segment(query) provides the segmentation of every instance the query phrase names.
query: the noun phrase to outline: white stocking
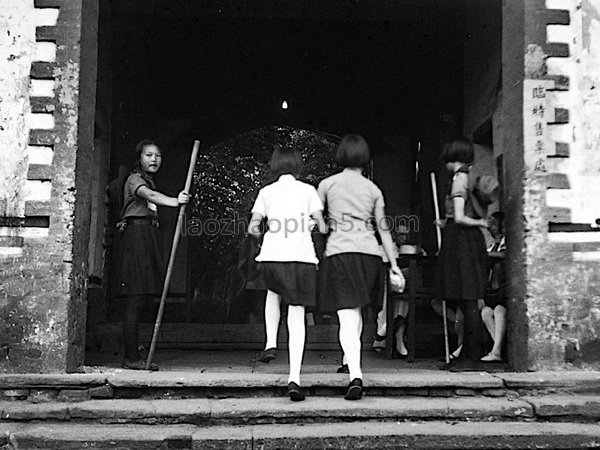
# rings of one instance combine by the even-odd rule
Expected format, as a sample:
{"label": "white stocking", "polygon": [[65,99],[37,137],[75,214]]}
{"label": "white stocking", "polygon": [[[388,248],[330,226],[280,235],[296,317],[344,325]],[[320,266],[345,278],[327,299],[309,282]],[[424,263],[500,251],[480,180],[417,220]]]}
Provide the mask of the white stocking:
{"label": "white stocking", "polygon": [[280,303],[281,305],[281,296],[272,291],[268,290],[267,292],[265,304],[265,321],[266,341],[265,350],[272,348],[277,348],[277,340],[279,325],[281,314]]}
{"label": "white stocking", "polygon": [[300,386],[300,376],[305,340],[305,306],[289,305],[287,318],[288,334],[289,338],[288,342],[289,356],[289,369],[290,369],[288,382],[294,382]]}
{"label": "white stocking", "polygon": [[341,346],[349,368],[349,373],[350,381],[357,377],[362,379],[361,362],[361,344],[362,320],[361,307],[350,309],[342,309],[337,311],[340,326],[339,331],[339,338]]}

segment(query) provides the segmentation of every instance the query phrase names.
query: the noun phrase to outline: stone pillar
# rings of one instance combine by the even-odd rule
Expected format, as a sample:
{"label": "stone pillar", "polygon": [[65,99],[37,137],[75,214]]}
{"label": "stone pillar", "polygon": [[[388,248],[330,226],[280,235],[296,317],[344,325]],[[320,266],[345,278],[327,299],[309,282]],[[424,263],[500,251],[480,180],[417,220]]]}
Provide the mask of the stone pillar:
{"label": "stone pillar", "polygon": [[0,316],[0,372],[56,372],[75,371],[83,362],[85,342],[85,297],[89,227],[89,178],[94,126],[96,55],[95,49],[97,12],[93,3],[80,0],[4,0],[0,12],[3,32],[0,42],[0,86],[9,86],[0,92],[2,97],[0,121],[0,182],[4,184],[0,190]]}
{"label": "stone pillar", "polygon": [[596,218],[600,217],[600,134],[596,123],[600,107],[600,50],[599,39],[600,11],[590,1],[510,0],[503,4],[503,125],[505,161],[505,201],[508,249],[507,253],[509,306],[509,356],[512,367],[521,370],[568,367],[572,363],[597,365],[592,354],[598,351],[600,331],[600,233],[595,225]]}

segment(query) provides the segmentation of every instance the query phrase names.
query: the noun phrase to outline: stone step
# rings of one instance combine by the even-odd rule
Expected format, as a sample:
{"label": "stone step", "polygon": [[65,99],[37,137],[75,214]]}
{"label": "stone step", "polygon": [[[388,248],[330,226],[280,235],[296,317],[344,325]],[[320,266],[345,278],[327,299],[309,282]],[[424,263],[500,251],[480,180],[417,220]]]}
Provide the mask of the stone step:
{"label": "stone step", "polygon": [[532,397],[510,398],[460,397],[445,398],[391,397],[365,396],[361,401],[351,402],[344,400],[342,396],[330,397],[308,397],[304,402],[292,402],[286,397],[259,398],[140,400],[123,399],[109,400],[92,400],[74,403],[58,402],[37,403],[23,402],[0,402],[0,417],[2,421],[60,421],[108,423],[161,424],[191,424],[204,426],[272,423],[305,423],[357,421],[452,420],[488,421],[493,420],[542,420],[586,422],[600,419],[600,396],[579,395],[575,396],[555,395]]}
{"label": "stone step", "polygon": [[340,397],[308,397],[304,402],[294,403],[286,397],[230,399],[130,400],[119,399],[110,401],[96,400],[74,403],[64,403],[56,402],[37,404],[25,402],[0,402],[0,416],[2,420],[19,421],[39,421],[43,420],[84,421],[112,423],[187,423],[200,425],[280,423],[307,422],[334,422],[354,420],[394,420],[413,419],[426,420],[435,419],[476,420],[533,418],[533,408],[527,402],[502,398],[491,399],[483,398],[458,398],[454,399],[436,398],[425,400],[419,398],[367,397],[358,402],[349,402]]}
{"label": "stone step", "polygon": [[[44,375],[29,374],[0,376],[0,393],[5,399],[39,401],[49,400],[78,401],[96,398],[176,398],[270,397],[286,395],[287,373],[216,373],[182,372],[116,371],[102,374]],[[506,389],[502,379],[487,373],[471,373],[459,374],[437,371],[414,373],[365,374],[365,391],[372,395],[389,396],[409,395],[450,397],[455,395],[464,396],[484,395],[494,397],[504,396],[513,392]],[[313,373],[302,376],[303,388],[313,396],[342,395],[349,380],[347,374],[327,373]],[[282,367],[282,372],[286,372],[288,367]]]}
{"label": "stone step", "polygon": [[107,449],[243,449],[276,449],[285,448],[306,449],[325,448],[348,449],[396,449],[400,448],[421,449],[587,449],[600,447],[600,424],[517,422],[451,422],[447,421],[417,422],[357,422],[349,423],[308,423],[205,427],[190,425],[142,425],[68,424],[57,422],[40,424],[20,423],[0,423],[0,446],[9,448],[30,449],[52,449],[71,450],[84,448]]}
{"label": "stone step", "polygon": [[[174,371],[148,372],[144,371],[113,370],[102,373],[74,374],[0,374],[0,400],[28,400],[32,402],[63,401],[82,401],[93,399],[144,398],[148,399],[173,398],[277,397],[286,395],[287,375],[287,365],[281,365],[281,373]],[[600,394],[600,372],[583,372],[488,373],[484,372],[458,373],[437,370],[415,371],[397,371],[383,373],[365,373],[365,393],[372,396],[402,396],[441,397],[464,396],[509,397],[550,393],[577,393]],[[348,381],[347,374],[327,373],[309,373],[302,376],[303,387],[312,396],[338,396],[344,392]]]}

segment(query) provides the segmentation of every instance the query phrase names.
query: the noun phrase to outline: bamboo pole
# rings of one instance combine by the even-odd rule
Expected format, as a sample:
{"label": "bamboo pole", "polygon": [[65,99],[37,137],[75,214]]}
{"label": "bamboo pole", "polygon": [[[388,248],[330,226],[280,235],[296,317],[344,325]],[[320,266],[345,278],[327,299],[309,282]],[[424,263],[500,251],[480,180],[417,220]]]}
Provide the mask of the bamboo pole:
{"label": "bamboo pole", "polygon": [[[442,240],[441,229],[438,225],[440,218],[440,214],[438,201],[436,177],[434,172],[430,173],[432,193],[434,203],[434,207],[436,222],[436,233],[438,248],[438,255],[441,248]],[[448,365],[450,361],[449,349],[448,330],[446,300],[441,298],[442,302],[442,309],[444,333],[445,357],[445,361]]]}
{"label": "bamboo pole", "polygon": [[[166,273],[159,307],[155,323],[151,344],[146,363],[146,370],[150,370],[154,354],[159,331],[161,323],[173,268],[177,249],[185,214],[186,204],[179,205],[179,212],[168,264]],[[191,186],[196,160],[200,145],[200,141],[195,139],[189,165],[184,191],[189,193]]]}
{"label": "bamboo pole", "polygon": [[[434,205],[435,218],[438,222],[440,219],[440,213],[438,201],[437,186],[436,177],[434,172],[430,172],[431,182],[431,186]],[[436,232],[438,252],[441,248],[442,238],[441,232],[441,228],[436,225]]]}

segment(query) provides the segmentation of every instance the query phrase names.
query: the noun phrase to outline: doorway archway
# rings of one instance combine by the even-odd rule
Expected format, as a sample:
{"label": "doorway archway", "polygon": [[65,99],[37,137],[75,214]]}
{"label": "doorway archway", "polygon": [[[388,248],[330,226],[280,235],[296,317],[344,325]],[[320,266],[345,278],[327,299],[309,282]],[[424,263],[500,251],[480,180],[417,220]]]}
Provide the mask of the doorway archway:
{"label": "doorway archway", "polygon": [[[336,135],[354,132],[364,134],[376,154],[382,154],[382,168],[391,160],[396,173],[384,168],[381,177],[394,201],[388,208],[388,214],[412,214],[417,209],[424,225],[420,242],[431,254],[436,250],[428,183],[415,177],[417,157],[421,175],[437,168],[437,155],[444,140],[463,131],[466,35],[468,2],[446,2],[439,0],[400,2],[369,2],[348,9],[340,2],[316,3],[308,9],[291,1],[258,9],[237,1],[226,6],[204,2],[164,1],[112,3],[101,21],[100,34],[106,45],[98,67],[112,74],[104,109],[110,111],[111,172],[128,161],[134,144],[143,137],[153,137],[172,150],[158,184],[171,195],[178,191],[193,138],[200,138],[207,148],[229,137],[274,123]],[[182,258],[180,287],[174,305],[188,304],[191,297],[189,264]],[[413,192],[398,188],[396,178],[412,180]],[[499,37],[486,37],[500,46]]]}

